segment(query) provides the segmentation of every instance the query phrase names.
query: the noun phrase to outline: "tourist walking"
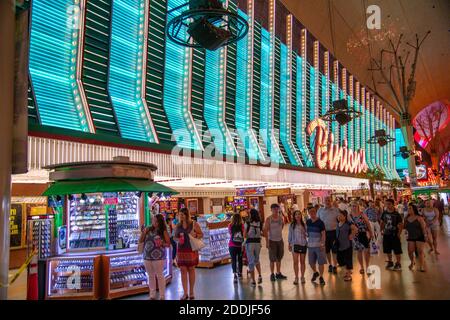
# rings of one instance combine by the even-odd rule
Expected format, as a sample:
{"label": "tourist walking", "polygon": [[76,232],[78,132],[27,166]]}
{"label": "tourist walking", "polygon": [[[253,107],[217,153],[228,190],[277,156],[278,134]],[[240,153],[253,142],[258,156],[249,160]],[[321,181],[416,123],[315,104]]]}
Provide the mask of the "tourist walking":
{"label": "tourist walking", "polygon": [[344,277],[344,281],[352,281],[353,257],[353,247],[352,243],[354,238],[358,231],[357,227],[352,223],[348,221],[348,215],[346,211],[340,211],[338,217],[338,223],[336,231],[336,240],[335,245],[337,253],[337,259],[339,266],[345,266],[346,272]]}
{"label": "tourist walking", "polygon": [[[272,214],[266,220],[264,224],[264,235],[266,238],[266,247],[269,251],[270,266],[271,274],[270,279],[271,281],[282,280],[287,279],[287,277],[281,273],[281,262],[284,255],[284,244],[282,236],[282,232],[284,225],[283,218],[280,212],[280,206],[276,203],[271,205],[271,210]],[[275,272],[275,266],[276,268],[276,275]]]}
{"label": "tourist walking", "polygon": [[234,277],[233,278],[233,283],[238,283],[238,280],[242,279],[243,262],[242,255],[242,247],[244,240],[244,226],[242,222],[241,214],[235,213],[232,217],[231,222],[228,228],[230,236],[229,245],[229,251],[231,258],[231,264]]}
{"label": "tourist walking", "polygon": [[[401,271],[401,256],[402,252],[401,241],[401,234],[403,227],[403,217],[395,210],[394,203],[394,199],[387,199],[385,202],[385,210],[382,214],[381,219],[381,224],[380,226],[383,237],[383,252],[387,255],[388,261],[386,267],[388,269],[397,271]],[[396,257],[396,262],[394,266],[392,257],[392,253],[393,251]]]}
{"label": "tourist walking", "polygon": [[322,220],[321,221],[317,214],[317,210],[313,207],[307,209],[310,217],[306,223],[307,236],[308,258],[310,266],[313,271],[313,276],[311,280],[314,283],[319,277],[319,281],[321,285],[325,285],[325,282],[323,278],[324,266],[327,262],[325,252],[325,245],[326,235],[325,226]]}
{"label": "tourist walking", "polygon": [[191,300],[195,299],[194,291],[195,285],[195,268],[199,262],[199,255],[197,251],[192,250],[190,240],[190,236],[199,239],[203,238],[203,233],[198,223],[192,220],[189,212],[187,208],[181,208],[179,214],[179,222],[176,228],[174,238],[178,242],[177,253],[177,264],[180,269],[183,289],[183,295],[180,300],[185,300],[189,298]]}
{"label": "tourist walking", "polygon": [[438,245],[437,239],[438,231],[440,227],[439,218],[439,211],[435,208],[430,200],[425,200],[425,206],[423,210],[423,215],[425,219],[429,235],[428,242],[430,248],[429,252],[433,252],[434,249],[435,254],[439,255],[440,254],[437,249]]}
{"label": "tourist walking", "polygon": [[337,274],[337,261],[335,248],[334,243],[336,239],[336,227],[338,222],[337,218],[339,214],[339,209],[333,207],[331,197],[327,196],[329,197],[325,197],[325,206],[318,210],[318,216],[323,222],[325,226],[326,234],[325,248],[327,259],[329,265],[328,272],[332,273]]}
{"label": "tourist walking", "polygon": [[[366,215],[361,211],[357,202],[353,201],[350,206],[350,220],[357,228],[357,233],[353,239],[354,249],[357,253],[358,261],[360,265],[360,274],[369,273],[368,267],[370,264],[370,253],[369,248],[370,244],[370,240],[373,236],[372,228],[368,219]],[[363,268],[365,264],[366,268]]]}
{"label": "tourist walking", "polygon": [[165,300],[165,291],[166,283],[164,275],[164,267],[166,263],[166,248],[170,246],[170,238],[167,229],[167,227],[162,214],[157,214],[152,217],[152,222],[151,226],[144,229],[139,240],[139,243],[143,243],[143,256],[144,264],[148,277],[149,293],[149,297],[152,301],[156,299],[156,289],[158,285],[159,296],[160,300]]}
{"label": "tourist walking", "polygon": [[408,253],[410,260],[409,270],[413,270],[415,264],[415,256],[417,252],[419,263],[419,271],[424,272],[426,271],[424,252],[425,243],[427,236],[426,224],[423,218],[418,214],[418,210],[417,206],[413,204],[409,204],[408,209],[408,214],[405,220],[405,230],[407,231]]}
{"label": "tourist walking", "polygon": [[297,210],[293,214],[293,220],[289,227],[288,239],[289,247],[289,251],[292,252],[293,258],[293,262],[294,272],[295,276],[294,285],[298,285],[299,281],[299,264],[300,262],[301,276],[301,283],[304,284],[305,282],[305,274],[306,266],[305,261],[307,249],[307,245],[306,228],[301,211]]}
{"label": "tourist walking", "polygon": [[248,264],[248,269],[250,273],[251,280],[251,286],[256,286],[255,273],[255,267],[258,273],[258,284],[262,283],[261,269],[260,262],[259,258],[261,249],[261,241],[263,226],[260,216],[259,212],[255,209],[251,209],[249,219],[245,224],[244,231],[245,244],[245,248]]}
{"label": "tourist walking", "polygon": [[371,238],[370,245],[370,252],[373,256],[379,253],[381,246],[381,237],[380,220],[380,216],[379,212],[375,206],[375,203],[371,200],[368,201],[368,206],[364,211],[364,212],[368,219],[373,233],[373,237]]}

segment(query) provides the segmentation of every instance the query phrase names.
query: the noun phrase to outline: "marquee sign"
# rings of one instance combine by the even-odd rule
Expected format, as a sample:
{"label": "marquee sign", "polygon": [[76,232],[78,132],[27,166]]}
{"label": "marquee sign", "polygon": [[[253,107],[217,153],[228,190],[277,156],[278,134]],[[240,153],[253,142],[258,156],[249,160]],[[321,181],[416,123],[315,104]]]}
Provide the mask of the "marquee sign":
{"label": "marquee sign", "polygon": [[366,172],[368,167],[366,162],[365,151],[362,149],[355,151],[348,148],[347,140],[343,140],[343,145],[334,144],[334,137],[333,133],[329,133],[326,123],[322,119],[317,119],[310,122],[307,127],[307,132],[310,136],[315,131],[316,135],[315,142],[315,158],[316,166],[320,169],[326,169],[350,173],[357,173]]}

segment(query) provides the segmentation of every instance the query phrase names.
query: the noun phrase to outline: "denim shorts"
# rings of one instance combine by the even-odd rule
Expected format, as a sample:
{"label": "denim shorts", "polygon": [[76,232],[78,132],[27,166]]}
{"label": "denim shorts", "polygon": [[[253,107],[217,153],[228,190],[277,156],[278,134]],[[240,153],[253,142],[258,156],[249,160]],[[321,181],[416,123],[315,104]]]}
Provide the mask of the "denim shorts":
{"label": "denim shorts", "polygon": [[325,265],[327,262],[326,258],[325,251],[323,250],[319,247],[312,247],[314,248],[309,247],[308,250],[308,260],[310,265],[314,265],[317,263],[320,265]]}

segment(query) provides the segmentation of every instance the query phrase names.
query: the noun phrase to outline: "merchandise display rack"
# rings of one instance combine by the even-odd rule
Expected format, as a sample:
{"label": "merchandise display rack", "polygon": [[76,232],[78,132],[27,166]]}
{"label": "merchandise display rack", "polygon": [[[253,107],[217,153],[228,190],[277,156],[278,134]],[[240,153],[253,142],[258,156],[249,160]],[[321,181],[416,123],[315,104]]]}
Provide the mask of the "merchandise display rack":
{"label": "merchandise display rack", "polygon": [[[47,260],[48,275],[46,281],[46,299],[65,299],[94,300],[100,298],[100,255],[84,256],[60,257],[51,258]],[[77,275],[81,276],[79,280],[75,277]]]}
{"label": "merchandise display rack", "polygon": [[[103,291],[102,296],[107,299],[113,299],[131,295],[141,294],[149,291],[147,277],[142,255],[136,252],[102,255],[102,275]],[[170,283],[172,276],[171,268],[172,266],[171,253],[170,249],[167,249],[167,257],[168,257],[164,272],[166,283]]]}
{"label": "merchandise display rack", "polygon": [[225,214],[212,214],[199,217],[197,221],[201,228],[204,235],[203,240],[206,246],[199,252],[199,263],[197,267],[202,268],[211,268],[218,265],[230,263],[230,256],[228,246],[230,238],[228,230],[228,226],[230,222]]}

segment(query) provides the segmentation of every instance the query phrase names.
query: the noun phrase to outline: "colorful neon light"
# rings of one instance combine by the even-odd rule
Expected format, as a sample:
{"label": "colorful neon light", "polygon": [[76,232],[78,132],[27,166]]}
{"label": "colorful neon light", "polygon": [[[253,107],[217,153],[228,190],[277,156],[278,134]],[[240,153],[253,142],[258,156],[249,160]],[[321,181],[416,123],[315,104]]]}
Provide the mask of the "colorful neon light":
{"label": "colorful neon light", "polygon": [[334,135],[328,131],[327,126],[322,119],[317,119],[309,123],[307,130],[308,134],[312,134],[313,130],[316,132],[315,149],[315,164],[320,169],[326,169],[350,173],[359,173],[367,171],[367,166],[365,158],[365,151],[363,150],[354,151],[348,148],[346,139],[343,140],[342,147],[334,143]]}

